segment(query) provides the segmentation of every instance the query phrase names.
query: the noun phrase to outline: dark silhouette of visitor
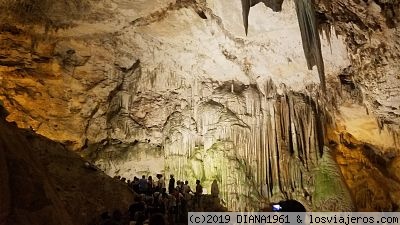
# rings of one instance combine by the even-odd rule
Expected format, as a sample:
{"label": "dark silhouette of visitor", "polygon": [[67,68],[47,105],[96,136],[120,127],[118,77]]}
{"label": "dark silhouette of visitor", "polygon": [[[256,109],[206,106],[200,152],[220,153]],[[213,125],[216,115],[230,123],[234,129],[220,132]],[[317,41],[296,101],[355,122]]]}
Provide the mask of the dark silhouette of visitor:
{"label": "dark silhouette of visitor", "polygon": [[196,180],[196,190],[195,194],[200,195],[201,195],[203,191],[202,188],[201,183],[200,185],[200,180]]}
{"label": "dark silhouette of visitor", "polygon": [[161,192],[162,188],[165,188],[165,181],[162,174],[157,174],[156,177],[158,178],[156,191]]}
{"label": "dark silhouette of visitor", "polygon": [[170,177],[168,189],[168,193],[172,194],[175,188],[175,182],[174,175],[170,175]]}
{"label": "dark silhouette of visitor", "polygon": [[286,200],[284,201],[280,201],[279,204],[281,208],[280,212],[300,212],[301,222],[298,221],[297,223],[300,224],[305,224],[305,214],[306,210],[304,206],[299,202],[295,200]]}
{"label": "dark silhouette of visitor", "polygon": [[176,188],[180,193],[182,189],[183,181],[182,183],[179,179],[176,183],[177,187],[176,185]]}
{"label": "dark silhouette of visitor", "polygon": [[189,182],[186,180],[182,187],[182,191],[185,197],[186,198],[188,199],[186,195],[187,195],[192,192],[192,191],[189,185]]}
{"label": "dark silhouette of visitor", "polygon": [[201,184],[200,185],[200,180],[196,180],[196,187],[194,203],[196,204],[193,204],[198,206],[196,207],[200,207],[201,203],[201,196],[203,192],[203,188]]}
{"label": "dark silhouette of visitor", "polygon": [[151,175],[150,177],[149,175],[148,180],[148,193],[149,195],[153,193],[152,192],[154,191],[154,183]]}
{"label": "dark silhouette of visitor", "polygon": [[139,178],[138,178],[135,176],[131,185],[133,190],[138,193],[139,193],[139,180],[140,182]]}
{"label": "dark silhouette of visitor", "polygon": [[304,206],[299,202],[295,200],[287,200],[283,201],[280,201],[279,204],[281,208],[280,212],[306,212],[306,210]]}
{"label": "dark silhouette of visitor", "polygon": [[219,194],[219,189],[218,184],[216,179],[214,179],[213,183],[212,181],[211,190],[211,196],[217,198]]}
{"label": "dark silhouette of visitor", "polygon": [[148,189],[148,182],[145,175],[143,175],[139,182],[139,191],[142,195],[143,194],[147,193]]}

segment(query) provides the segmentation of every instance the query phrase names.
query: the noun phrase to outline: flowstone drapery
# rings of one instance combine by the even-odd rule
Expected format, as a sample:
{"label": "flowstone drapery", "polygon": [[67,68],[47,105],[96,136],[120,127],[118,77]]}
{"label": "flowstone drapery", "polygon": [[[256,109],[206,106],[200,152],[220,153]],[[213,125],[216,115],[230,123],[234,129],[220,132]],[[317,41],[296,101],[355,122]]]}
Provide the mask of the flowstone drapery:
{"label": "flowstone drapery", "polygon": [[[164,71],[160,68],[153,72],[146,71],[144,77],[139,66],[136,71],[129,73],[120,86],[119,94],[112,99],[108,114],[108,126],[114,127],[109,135],[116,140],[125,140],[126,143],[104,142],[102,147],[95,151],[99,154],[91,157],[108,173],[118,173],[129,178],[134,175],[164,173],[167,177],[173,173],[177,180],[188,180],[192,185],[196,179],[201,180],[204,187],[209,191],[213,180],[218,180],[222,203],[231,210],[258,210],[267,202],[277,201],[288,198],[297,199],[310,207],[318,207],[325,199],[325,195],[318,194],[317,202],[312,201],[315,194],[315,175],[320,174],[318,169],[322,158],[330,154],[329,149],[324,149],[324,140],[326,125],[330,123],[330,117],[326,113],[325,108],[318,106],[317,97],[309,93],[298,93],[281,89],[279,93],[272,81],[268,81],[262,86],[242,83],[238,81],[216,82],[207,83],[194,80],[188,83],[172,73],[165,73],[167,76],[157,76],[158,71]],[[164,89],[176,89],[175,95],[181,97],[149,96],[151,90]],[[341,184],[340,174],[333,174],[330,181]],[[153,127],[140,125],[145,117],[153,122]],[[155,104],[164,106],[162,111],[154,111]],[[336,198],[334,193],[327,193],[328,198]],[[342,204],[332,206],[340,209]],[[158,98],[158,102],[148,100]],[[334,164],[333,159],[328,162]]]}
{"label": "flowstone drapery", "polygon": [[[328,149],[324,149],[324,142],[325,124],[329,122],[329,116],[325,116],[324,109],[320,109],[313,99],[307,95],[291,92],[280,95],[276,93],[272,84],[267,82],[262,91],[253,86],[242,87],[237,91],[232,83],[231,95],[236,95],[237,102],[226,102],[222,99],[205,101],[195,106],[194,110],[176,113],[169,118],[163,131],[166,138],[163,144],[165,152],[166,174],[174,174],[179,179],[191,178],[191,180],[200,179],[206,188],[210,187],[213,180],[219,181],[223,200],[228,208],[238,210],[259,209],[263,202],[277,201],[287,198],[294,198],[318,208],[322,202],[326,200],[324,194],[315,192],[315,175],[320,173],[318,169],[321,165],[321,159],[328,157],[328,165],[335,164],[327,155],[331,154]],[[326,207],[335,207],[342,210],[351,208],[351,202],[350,197],[343,203],[336,193],[326,193],[335,200],[337,197],[337,203]],[[339,173],[330,175],[330,182],[343,185],[338,190],[347,191]],[[313,195],[318,195],[317,202],[313,202]]]}

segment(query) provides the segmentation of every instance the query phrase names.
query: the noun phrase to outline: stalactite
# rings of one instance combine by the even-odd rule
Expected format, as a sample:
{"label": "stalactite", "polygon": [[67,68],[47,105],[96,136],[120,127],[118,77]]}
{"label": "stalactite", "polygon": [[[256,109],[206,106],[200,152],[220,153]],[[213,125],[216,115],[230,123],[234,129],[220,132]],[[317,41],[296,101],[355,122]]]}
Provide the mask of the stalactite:
{"label": "stalactite", "polygon": [[322,56],[320,39],[318,31],[317,24],[315,16],[315,10],[312,4],[313,4],[311,0],[296,0],[295,2],[297,15],[301,33],[302,38],[303,48],[307,61],[308,67],[310,71],[315,64],[317,67],[321,83],[322,89],[325,93],[326,90],[325,75],[323,58]]}
{"label": "stalactite", "polygon": [[111,107],[118,116],[119,120],[115,122],[122,133],[126,134],[128,139],[133,141],[147,135],[148,129],[137,123],[127,112],[131,111],[131,102],[138,100],[138,96],[130,93],[147,93],[153,89],[163,90],[167,93],[184,85],[187,87],[181,94],[185,100],[186,107],[175,107],[173,113],[169,115],[162,129],[163,137],[162,144],[165,160],[165,174],[175,174],[176,179],[188,179],[192,184],[196,178],[202,180],[204,188],[208,186],[213,179],[217,178],[221,183],[221,197],[229,209],[236,210],[247,208],[256,210],[255,206],[261,201],[265,202],[278,200],[285,196],[296,198],[303,195],[307,177],[312,177],[309,172],[317,166],[320,157],[318,148],[324,145],[323,140],[317,136],[323,130],[324,120],[324,107],[319,108],[316,99],[311,98],[311,93],[304,94],[287,91],[279,94],[272,80],[267,80],[263,85],[257,86],[249,85],[242,89],[233,81],[226,82],[221,90],[215,87],[214,91],[224,90],[220,95],[215,93],[211,96],[205,96],[209,91],[197,79],[183,80],[178,71],[171,72],[166,68],[159,67],[139,74],[131,81],[133,85],[123,85],[121,93],[113,98]]}
{"label": "stalactite", "polygon": [[[315,11],[312,0],[295,0],[296,11],[301,34],[304,53],[307,61],[308,68],[312,70],[313,66],[317,66],[317,68],[323,92],[326,92],[325,71],[324,67],[324,63],[322,55],[320,39],[319,34],[319,30],[328,31],[324,26],[319,27],[315,15]],[[246,36],[248,33],[248,20],[250,8],[262,0],[241,0],[242,6],[242,10],[243,22],[245,30]],[[282,0],[276,0],[272,4],[268,4],[264,1],[265,5],[271,8],[275,11],[281,11],[281,7],[283,2]],[[330,30],[326,34],[330,41]]]}
{"label": "stalactite", "polygon": [[243,21],[245,29],[246,36],[248,33],[248,18],[250,10],[251,4],[251,0],[241,0],[242,6],[242,13]]}
{"label": "stalactite", "polygon": [[318,29],[318,33],[322,35],[326,34],[325,35],[326,39],[327,40],[330,47],[332,53],[332,48],[331,41],[333,25],[332,27],[331,24],[327,23],[319,23],[317,27]]}

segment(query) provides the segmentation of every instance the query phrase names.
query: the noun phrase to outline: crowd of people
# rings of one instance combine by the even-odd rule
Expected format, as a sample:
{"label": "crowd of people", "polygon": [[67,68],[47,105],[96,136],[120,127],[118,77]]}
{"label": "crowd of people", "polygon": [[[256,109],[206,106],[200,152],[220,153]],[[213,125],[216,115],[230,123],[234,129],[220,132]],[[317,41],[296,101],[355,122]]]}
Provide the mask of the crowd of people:
{"label": "crowd of people", "polygon": [[[157,180],[153,180],[152,176],[147,177],[143,174],[142,178],[134,177],[132,181],[118,176],[114,178],[124,182],[136,193],[138,194],[129,208],[126,214],[122,213],[118,210],[115,210],[111,216],[108,212],[102,213],[100,225],[141,225],[145,224],[152,225],[162,225],[167,224],[172,225],[182,223],[186,223],[187,219],[188,209],[195,210],[199,210],[201,206],[203,190],[200,180],[196,180],[196,186],[194,190],[191,189],[188,181],[175,180],[174,175],[170,175],[168,187],[162,174],[157,174],[156,176]],[[219,192],[212,188],[212,192],[213,196],[217,196]]]}
{"label": "crowd of people", "polygon": [[[203,189],[200,180],[196,180],[196,185],[194,190],[191,189],[188,181],[175,181],[174,175],[170,175],[168,187],[162,174],[156,174],[157,181],[153,180],[152,176],[146,177],[144,174],[141,179],[136,177],[131,181],[116,175],[115,179],[125,183],[130,189],[136,193],[134,200],[125,213],[119,210],[115,210],[110,216],[109,212],[104,212],[100,217],[100,222],[94,223],[97,225],[176,225],[187,223],[187,216],[189,211],[200,211],[204,210],[203,205]],[[306,212],[305,208],[300,202],[293,200],[285,200],[270,205],[261,211],[268,212],[276,211],[285,212]],[[210,197],[214,204],[218,204],[219,200],[219,190],[217,180],[214,180],[211,185],[211,193]]]}

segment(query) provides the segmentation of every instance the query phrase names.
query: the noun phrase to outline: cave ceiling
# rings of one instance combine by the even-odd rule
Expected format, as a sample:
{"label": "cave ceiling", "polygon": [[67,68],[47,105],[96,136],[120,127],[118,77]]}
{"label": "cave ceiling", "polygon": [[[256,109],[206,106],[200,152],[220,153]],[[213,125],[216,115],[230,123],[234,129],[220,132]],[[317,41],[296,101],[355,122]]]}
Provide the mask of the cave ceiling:
{"label": "cave ceiling", "polygon": [[[181,76],[188,80],[198,76],[207,80],[237,80],[245,84],[259,84],[271,78],[278,86],[283,85],[293,90],[305,90],[307,86],[320,83],[323,90],[325,81],[350,83],[362,90],[362,102],[368,112],[372,112],[382,126],[386,124],[394,130],[398,130],[400,110],[399,105],[399,32],[397,28],[399,17],[399,4],[395,1],[315,1],[314,7],[306,6],[310,1],[254,1],[246,0],[235,4],[225,1],[202,0],[172,1],[155,1],[151,3],[140,1],[84,1],[64,2],[25,0],[12,1],[2,0],[0,7],[7,13],[1,14],[2,50],[0,60],[2,75],[2,100],[9,105],[13,102],[10,112],[19,107],[18,112],[9,119],[56,136],[61,140],[73,139],[82,147],[82,133],[89,118],[100,105],[105,102],[125,71],[129,69],[139,60],[141,69],[151,71],[158,67],[162,70],[172,70],[175,66],[181,70]],[[306,25],[315,33],[314,28],[319,30],[322,40],[319,45],[319,39],[308,44],[301,23],[302,11],[308,7],[316,11],[316,24]],[[57,119],[60,126],[67,126],[74,130],[74,138],[64,138],[53,127],[58,124],[51,124],[53,119]],[[70,114],[74,107],[80,108],[82,114],[76,118]],[[50,99],[50,107],[37,107],[42,101]],[[81,106],[88,99],[94,103],[89,106]],[[47,91],[47,83],[56,88]],[[78,123],[70,126],[71,117]],[[18,92],[7,100],[10,92]],[[320,47],[323,58],[318,57]],[[33,100],[29,102],[21,93]],[[315,70],[308,71],[307,67]]]}

